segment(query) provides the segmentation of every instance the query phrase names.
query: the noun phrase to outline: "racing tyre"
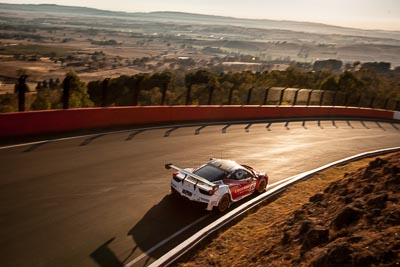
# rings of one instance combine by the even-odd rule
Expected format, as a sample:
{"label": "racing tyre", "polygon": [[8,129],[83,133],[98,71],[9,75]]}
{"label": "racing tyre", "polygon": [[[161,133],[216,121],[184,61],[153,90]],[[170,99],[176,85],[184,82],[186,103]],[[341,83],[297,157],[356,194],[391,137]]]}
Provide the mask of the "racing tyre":
{"label": "racing tyre", "polygon": [[265,178],[261,178],[257,188],[256,187],[256,192],[259,194],[263,193],[266,189],[266,185],[267,183]]}
{"label": "racing tyre", "polygon": [[225,194],[220,200],[217,207],[218,211],[218,212],[223,213],[227,211],[229,207],[230,203],[230,199],[229,194]]}
{"label": "racing tyre", "polygon": [[180,194],[175,190],[177,189],[174,189],[171,185],[171,193],[172,197],[177,198],[181,197],[180,196]]}

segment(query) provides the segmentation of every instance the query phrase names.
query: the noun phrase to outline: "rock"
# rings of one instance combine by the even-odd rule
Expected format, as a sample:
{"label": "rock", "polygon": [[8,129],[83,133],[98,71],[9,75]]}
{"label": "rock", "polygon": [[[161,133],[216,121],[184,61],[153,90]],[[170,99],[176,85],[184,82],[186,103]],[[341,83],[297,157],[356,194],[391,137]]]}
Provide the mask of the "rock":
{"label": "rock", "polygon": [[367,168],[364,173],[364,180],[366,180],[370,182],[376,182],[380,180],[381,176],[381,174],[373,172],[373,171],[368,170],[368,168]]}
{"label": "rock", "polygon": [[301,248],[301,253],[304,253],[313,248],[320,245],[328,242],[329,240],[329,229],[321,227],[322,226],[315,226],[306,233],[303,239],[302,245]]}
{"label": "rock", "polygon": [[368,186],[363,187],[362,193],[363,195],[368,194],[372,192],[373,192],[373,191],[375,187],[374,185],[370,184],[366,185]]}
{"label": "rock", "polygon": [[353,202],[353,197],[351,196],[348,196],[344,197],[344,202],[347,204],[349,204]]}
{"label": "rock", "polygon": [[359,254],[354,256],[354,261],[353,259],[354,266],[361,266],[366,267],[370,266],[377,261],[376,257],[370,254],[361,254],[361,253]]}
{"label": "rock", "polygon": [[384,193],[372,198],[371,198],[367,201],[367,205],[370,207],[374,207],[377,208],[382,209],[386,207],[386,202],[388,199],[388,194],[386,193]]}
{"label": "rock", "polygon": [[303,221],[299,229],[298,236],[300,237],[307,233],[314,225],[315,224],[311,221],[307,220],[305,221]]}
{"label": "rock", "polygon": [[339,187],[338,182],[335,182],[333,183],[322,192],[326,193],[334,193]]}
{"label": "rock", "polygon": [[293,215],[295,219],[302,219],[304,214],[304,211],[302,210],[296,210]]}
{"label": "rock", "polygon": [[297,210],[293,212],[293,217],[288,223],[288,225],[293,225],[304,218],[304,216],[305,212],[302,210]]}
{"label": "rock", "polygon": [[396,166],[385,166],[383,169],[383,174],[385,175],[390,174],[394,176],[400,172],[400,168]]}
{"label": "rock", "polygon": [[391,211],[385,216],[384,221],[385,224],[394,226],[396,225],[400,225],[400,208],[395,209],[397,210]]}
{"label": "rock", "polygon": [[388,163],[388,161],[378,157],[379,158],[377,158],[369,163],[369,168],[375,168],[380,167],[384,164]]}
{"label": "rock", "polygon": [[333,220],[331,223],[332,226],[337,229],[342,229],[342,228],[350,225],[357,222],[361,217],[363,213],[361,210],[350,205],[346,205],[340,212]]}
{"label": "rock", "polygon": [[396,175],[400,173],[400,168],[396,166],[392,166],[391,171],[392,175]]}
{"label": "rock", "polygon": [[400,183],[400,176],[399,174],[395,174],[397,175],[394,175],[387,180],[384,185],[385,189],[387,189],[391,188],[395,191],[399,191],[398,190]]}
{"label": "rock", "polygon": [[311,263],[315,267],[338,266],[345,267],[349,267],[353,266],[352,261],[353,261],[353,257],[351,248],[345,244],[341,245],[337,245],[329,250],[327,253],[324,253],[318,257],[316,257],[318,258]]}
{"label": "rock", "polygon": [[352,243],[357,243],[361,241],[362,239],[363,241],[363,237],[357,236],[352,236],[354,237],[350,237],[347,241],[347,242]]}
{"label": "rock", "polygon": [[338,195],[340,196],[344,196],[348,195],[349,192],[347,188],[342,188],[338,190]]}
{"label": "rock", "polygon": [[284,233],[281,241],[282,245],[285,245],[289,243],[291,239],[290,234],[289,235],[288,231],[284,231]]}
{"label": "rock", "polygon": [[324,195],[320,193],[315,194],[314,196],[310,197],[309,201],[312,202],[319,202],[323,200],[324,199]]}

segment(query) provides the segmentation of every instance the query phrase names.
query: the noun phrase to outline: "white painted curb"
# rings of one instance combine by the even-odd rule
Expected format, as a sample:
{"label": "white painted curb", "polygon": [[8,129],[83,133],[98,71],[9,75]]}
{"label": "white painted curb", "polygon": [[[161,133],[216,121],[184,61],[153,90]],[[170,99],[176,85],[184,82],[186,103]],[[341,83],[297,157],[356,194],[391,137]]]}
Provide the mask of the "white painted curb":
{"label": "white painted curb", "polygon": [[158,259],[148,266],[149,267],[168,266],[191,249],[192,248],[209,235],[228,223],[250,209],[280,192],[295,182],[308,178],[315,173],[331,167],[347,163],[368,157],[375,156],[392,152],[400,151],[400,147],[390,148],[366,152],[333,162],[312,170],[287,178],[287,181],[279,185],[257,197],[243,204],[199,231],[195,234]]}

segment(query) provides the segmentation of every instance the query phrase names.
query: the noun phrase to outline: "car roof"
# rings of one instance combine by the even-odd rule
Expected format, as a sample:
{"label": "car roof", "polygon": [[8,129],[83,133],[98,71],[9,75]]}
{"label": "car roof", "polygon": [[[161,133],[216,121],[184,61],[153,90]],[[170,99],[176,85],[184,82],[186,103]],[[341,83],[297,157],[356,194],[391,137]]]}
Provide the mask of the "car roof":
{"label": "car roof", "polygon": [[230,173],[238,169],[245,169],[245,168],[236,162],[232,160],[218,159],[212,159],[206,164],[210,164],[214,166],[224,170]]}

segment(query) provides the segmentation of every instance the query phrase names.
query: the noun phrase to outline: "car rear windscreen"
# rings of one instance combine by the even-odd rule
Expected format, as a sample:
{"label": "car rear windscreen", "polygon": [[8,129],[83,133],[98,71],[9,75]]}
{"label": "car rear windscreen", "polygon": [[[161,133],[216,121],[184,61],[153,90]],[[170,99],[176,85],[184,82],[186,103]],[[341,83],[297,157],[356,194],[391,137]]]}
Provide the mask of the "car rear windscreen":
{"label": "car rear windscreen", "polygon": [[212,182],[220,180],[224,177],[225,173],[225,171],[221,169],[212,165],[209,165],[207,164],[195,171],[193,172],[203,178],[207,179],[208,181]]}

